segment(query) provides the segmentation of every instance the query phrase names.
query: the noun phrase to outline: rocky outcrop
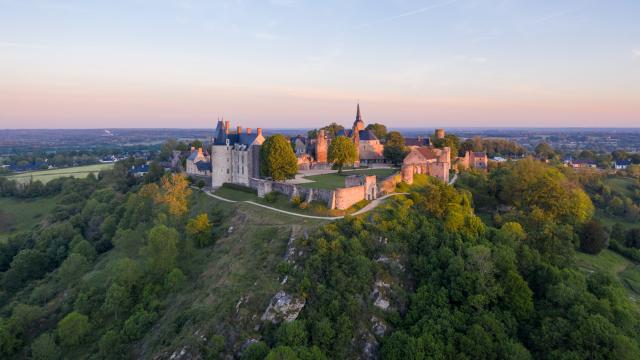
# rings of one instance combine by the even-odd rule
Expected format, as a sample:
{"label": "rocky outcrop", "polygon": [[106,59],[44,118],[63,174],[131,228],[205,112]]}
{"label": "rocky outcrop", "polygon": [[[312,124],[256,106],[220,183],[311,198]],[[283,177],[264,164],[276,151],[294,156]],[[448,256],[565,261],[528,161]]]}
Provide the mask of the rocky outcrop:
{"label": "rocky outcrop", "polygon": [[390,304],[389,299],[390,288],[390,284],[386,283],[382,281],[376,281],[374,288],[369,297],[374,300],[374,306],[375,306],[385,311],[389,308]]}
{"label": "rocky outcrop", "polygon": [[264,321],[270,321],[273,323],[277,323],[281,321],[290,322],[296,319],[306,303],[305,299],[288,294],[284,291],[280,291],[275,294],[261,318]]}

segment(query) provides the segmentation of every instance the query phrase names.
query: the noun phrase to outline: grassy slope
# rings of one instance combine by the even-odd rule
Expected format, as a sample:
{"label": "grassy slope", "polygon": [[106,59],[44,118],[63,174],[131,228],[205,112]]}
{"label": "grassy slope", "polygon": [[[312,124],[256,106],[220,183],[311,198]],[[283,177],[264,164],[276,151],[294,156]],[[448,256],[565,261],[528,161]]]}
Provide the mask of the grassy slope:
{"label": "grassy slope", "polygon": [[77,178],[84,178],[90,173],[97,173],[103,170],[111,169],[114,165],[112,162],[107,164],[99,164],[65,168],[48,170],[29,172],[8,176],[8,178],[20,182],[28,182],[33,178],[34,181],[38,180],[44,183],[55,179],[61,177],[71,176]]}
{"label": "grassy slope", "polygon": [[389,176],[398,171],[395,169],[387,169],[383,168],[381,169],[372,169],[353,171],[346,171],[339,175],[336,173],[308,176],[304,178],[315,182],[311,183],[304,183],[300,186],[311,188],[332,189],[340,187],[344,187],[345,177],[349,175],[376,175],[379,181],[380,180]]}
{"label": "grassy slope", "polygon": [[[235,342],[226,346],[237,347],[249,337],[257,336],[256,325],[262,324],[260,317],[274,294],[285,286],[280,284],[276,267],[283,259],[290,236],[300,237],[304,229],[311,230],[323,222],[315,220],[309,220],[278,213],[247,204],[229,204],[211,198],[201,193],[195,193],[192,214],[210,211],[216,209],[227,214],[224,223],[219,226],[222,235],[212,247],[200,250],[196,249],[190,259],[181,259],[192,280],[178,293],[170,296],[166,302],[166,310],[153,328],[139,343],[137,356],[148,357],[160,353],[168,354],[184,345],[194,347],[202,346],[201,334],[207,338],[217,334],[231,335]],[[228,228],[233,225],[233,230],[229,235]]]}
{"label": "grassy slope", "polygon": [[618,254],[610,250],[604,250],[597,255],[591,255],[579,252],[576,253],[576,262],[579,267],[592,271],[599,271],[611,274],[619,280],[628,291],[630,297],[636,302],[640,297],[640,266]]}
{"label": "grassy slope", "polygon": [[[595,216],[606,225],[610,227],[616,224],[621,224],[624,228],[629,228],[638,226],[638,223],[629,221],[623,217],[608,214],[601,210],[597,208]],[[634,194],[627,188],[631,185],[636,181],[632,178],[616,177],[605,178],[604,182],[608,185],[614,190],[619,192],[626,196],[630,197]]]}
{"label": "grassy slope", "polygon": [[57,197],[46,197],[48,198],[28,199],[0,198],[0,230],[0,241],[5,241],[8,236],[14,233],[30,229],[41,221],[44,216],[51,212],[57,201]]}

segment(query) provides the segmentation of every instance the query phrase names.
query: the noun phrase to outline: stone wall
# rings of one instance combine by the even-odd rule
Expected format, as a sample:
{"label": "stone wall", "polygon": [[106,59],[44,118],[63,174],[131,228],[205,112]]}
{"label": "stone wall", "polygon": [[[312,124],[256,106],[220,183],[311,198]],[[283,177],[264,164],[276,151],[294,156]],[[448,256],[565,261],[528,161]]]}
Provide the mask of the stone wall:
{"label": "stone wall", "polygon": [[[379,183],[378,188],[380,194],[386,194],[393,193],[397,184],[403,181],[402,177],[400,173],[396,173],[386,178]],[[413,175],[412,173],[411,171],[411,175]]]}
{"label": "stone wall", "polygon": [[263,197],[267,194],[274,191],[286,195],[290,199],[297,195],[306,202],[319,201],[326,203],[328,208],[332,209],[335,208],[335,193],[333,190],[308,188],[299,185],[254,178],[251,178],[249,184],[250,187],[257,190],[259,197]]}
{"label": "stone wall", "polygon": [[365,185],[352,187],[344,188],[339,188],[335,190],[335,208],[342,210],[347,209],[356,203],[364,199],[365,197]]}

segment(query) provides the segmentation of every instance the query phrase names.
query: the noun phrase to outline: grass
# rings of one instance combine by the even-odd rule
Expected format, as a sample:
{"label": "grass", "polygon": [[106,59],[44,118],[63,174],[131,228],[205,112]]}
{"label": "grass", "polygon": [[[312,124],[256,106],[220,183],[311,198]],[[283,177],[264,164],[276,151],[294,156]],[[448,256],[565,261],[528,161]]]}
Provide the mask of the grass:
{"label": "grass", "polygon": [[307,176],[303,178],[314,181],[311,183],[302,183],[301,186],[309,188],[330,189],[330,190],[346,186],[345,185],[345,177],[351,175],[375,175],[379,181],[397,172],[397,169],[381,168],[372,169],[349,171],[345,171],[341,174],[335,173]]}
{"label": "grass", "polygon": [[52,197],[33,199],[19,199],[2,197],[0,200],[0,242],[5,241],[7,237],[18,232],[29,230],[40,222],[44,217],[52,211],[57,201],[57,197]]}
{"label": "grass", "polygon": [[195,249],[191,257],[181,260],[190,279],[182,290],[166,299],[167,307],[158,321],[140,342],[135,357],[144,358],[163,350],[174,350],[180,345],[191,344],[197,346],[204,344],[199,336],[209,338],[216,334],[237,339],[233,346],[240,346],[246,339],[259,337],[259,327],[264,325],[260,318],[275,293],[282,289],[290,291],[285,284],[281,284],[282,279],[276,268],[283,260],[289,239],[292,235],[300,242],[304,231],[313,231],[322,221],[298,218],[243,203],[228,203],[214,199],[201,192],[194,192],[190,217],[202,212],[223,212],[224,216],[222,223],[218,224],[219,236],[214,245],[203,249]]}
{"label": "grass", "polygon": [[[289,212],[306,215],[319,216],[340,216],[357,210],[353,207],[344,211],[333,209],[335,210],[330,210],[322,203],[315,201],[308,207],[305,209],[292,205],[287,196],[280,194],[276,194],[275,201],[271,202],[266,201],[266,199],[258,197],[257,195],[239,190],[224,187],[220,187],[213,193],[226,199],[242,202],[243,201],[250,201]],[[263,209],[272,214],[276,212],[267,209]],[[255,205],[246,204],[246,206],[254,206]],[[290,217],[293,215],[282,214]]]}
{"label": "grass", "polygon": [[631,299],[635,302],[640,296],[640,269],[639,265],[610,250],[606,249],[596,255],[592,255],[580,252],[576,252],[576,262],[578,266],[589,271],[598,271],[608,273],[617,278],[627,291]]}
{"label": "grass", "polygon": [[114,164],[110,163],[106,164],[99,164],[83,166],[64,168],[38,171],[22,173],[8,176],[6,177],[21,183],[25,183],[33,179],[33,181],[39,180],[43,183],[62,177],[71,176],[77,178],[83,178],[87,176],[91,173],[97,174],[99,171],[106,170],[113,168]]}

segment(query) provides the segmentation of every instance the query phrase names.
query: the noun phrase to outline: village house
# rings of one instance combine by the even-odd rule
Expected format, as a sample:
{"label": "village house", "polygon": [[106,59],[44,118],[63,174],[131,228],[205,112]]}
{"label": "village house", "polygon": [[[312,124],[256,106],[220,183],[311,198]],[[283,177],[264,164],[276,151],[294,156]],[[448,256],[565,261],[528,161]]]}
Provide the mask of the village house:
{"label": "village house", "polygon": [[186,160],[186,174],[194,176],[210,176],[212,168],[210,156],[200,148],[196,149],[192,146],[190,156]]}

